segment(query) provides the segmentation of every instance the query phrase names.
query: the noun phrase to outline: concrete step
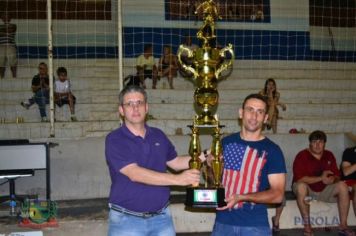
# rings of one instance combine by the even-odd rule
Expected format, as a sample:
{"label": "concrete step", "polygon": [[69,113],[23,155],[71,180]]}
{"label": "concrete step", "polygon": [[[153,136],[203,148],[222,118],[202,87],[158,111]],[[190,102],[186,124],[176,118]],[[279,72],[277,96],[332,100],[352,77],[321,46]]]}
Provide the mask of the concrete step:
{"label": "concrete step", "polygon": [[[326,103],[330,104],[351,103],[355,102],[356,94],[356,90],[319,90],[285,89],[280,91],[281,95],[280,101],[287,104],[291,103],[298,104]],[[157,90],[147,89],[150,104],[151,103],[165,103],[169,104],[178,103],[194,103],[194,88],[186,89],[176,89],[172,90],[168,89],[161,89],[159,86]],[[85,89],[75,89],[73,92],[77,98],[77,103],[91,103],[95,104],[106,103],[117,103],[118,99],[119,89],[114,88],[98,90],[100,89],[93,90]],[[257,91],[252,91],[248,89],[221,89],[219,92],[219,103],[228,103],[241,104],[244,98],[249,94]],[[19,102],[34,95],[27,87],[26,90],[3,90],[0,94],[0,104],[19,104]]]}
{"label": "concrete step", "polygon": [[[283,134],[287,134],[290,129],[294,128],[298,130],[304,129],[307,133],[317,129],[323,130],[328,133],[338,133],[351,132],[356,133],[356,126],[355,119],[346,119],[338,118],[319,120],[311,119],[304,119],[282,120],[278,121],[278,133]],[[80,121],[78,122],[56,122],[55,127],[55,133],[56,137],[66,139],[84,137],[102,137],[112,130],[119,126],[119,121],[110,121],[106,120],[98,121]],[[25,117],[25,123],[15,123],[15,120],[5,121],[8,123],[1,123],[0,138],[3,139],[18,139],[23,138],[32,139],[45,138],[49,137],[49,123],[31,122],[27,122]],[[148,123],[153,126],[161,128],[167,135],[186,135],[191,133],[191,130],[187,126],[193,123],[191,119],[185,120],[149,120]],[[222,133],[228,134],[240,130],[237,120],[220,120],[220,124],[226,126],[222,129]],[[266,130],[267,134],[271,132]]]}
{"label": "concrete step", "polygon": [[[254,61],[248,60],[235,60],[234,65],[234,70],[230,77],[237,78],[258,78],[265,79],[269,77],[273,77],[277,79],[288,78],[298,78],[311,79],[315,78],[336,80],[343,79],[356,79],[356,70],[353,63],[324,62],[310,61],[296,61],[258,60]],[[106,76],[106,72],[115,72],[115,78],[118,74],[118,59],[55,59],[53,66],[55,70],[58,66],[65,66],[68,70],[70,78],[94,76],[98,76],[98,78]],[[28,76],[36,73],[38,64],[41,61],[37,59],[20,59],[18,65],[18,78],[28,78]],[[136,74],[135,64],[136,58],[124,58],[123,63],[124,75],[132,74]]]}
{"label": "concrete step", "polygon": [[[174,216],[177,232],[211,232],[214,224],[215,216],[216,213],[208,210],[200,209],[193,211],[188,211],[185,209],[183,204],[171,204],[172,215]],[[311,205],[310,215],[313,228],[330,227],[337,227],[339,224],[339,219],[338,215],[337,204],[334,204],[322,202],[313,202]],[[288,229],[303,228],[301,217],[295,200],[288,200],[284,209],[280,222],[280,229]],[[351,227],[356,225],[356,219],[353,212],[352,206],[350,206],[348,218],[348,223]],[[270,225],[272,225],[271,218],[275,215],[274,208],[268,208],[268,217]]]}
{"label": "concrete step", "polygon": [[[322,79],[322,80],[329,79],[333,80],[356,79],[356,71],[354,63],[323,62],[311,61],[296,61],[286,60],[282,61],[272,60],[274,61],[266,60],[234,60],[233,69],[230,78],[264,79],[271,77],[276,78],[278,81],[283,78]],[[135,59],[124,59],[124,74],[136,74],[135,63]]]}
{"label": "concrete step", "polygon": [[[356,79],[349,78],[341,79],[337,79],[337,83],[335,83],[335,79],[322,79],[316,78],[312,79],[308,78],[276,78],[278,89],[285,90],[324,90],[328,91],[341,90],[356,90]],[[78,90],[97,90],[119,88],[119,81],[117,72],[108,72],[106,76],[95,75],[78,77],[70,77],[72,83],[73,91]],[[231,76],[228,78],[221,81],[218,85],[218,90],[231,89],[236,89],[251,90],[251,93],[260,91],[264,86],[266,77],[260,78],[248,78],[239,76],[237,77]],[[30,90],[32,75],[31,78],[6,79],[0,80],[0,91],[28,91]],[[194,87],[193,83],[189,80],[181,77],[174,78],[174,86],[178,89],[193,89]],[[162,78],[158,83],[158,87],[162,89],[164,81],[168,86],[166,78]],[[150,79],[146,79],[148,88],[151,88],[152,83]]]}
{"label": "concrete step", "polygon": [[[75,89],[88,91],[91,90],[110,90],[114,88],[119,88],[119,80],[113,76],[104,78],[99,76],[99,80],[98,77],[85,78],[81,79],[73,79],[71,80],[73,91],[77,90]],[[32,75],[31,78],[21,79],[20,78],[16,79],[6,79],[0,80],[0,91],[31,91],[31,87]]]}
{"label": "concrete step", "polygon": [[[287,104],[287,110],[285,111],[280,110],[279,116],[285,120],[311,119],[318,120],[324,120],[326,116],[331,119],[342,118],[347,119],[356,119],[356,103],[348,104],[323,104]],[[199,112],[200,108],[196,108],[192,103],[184,104],[152,103],[149,106],[149,113],[154,119],[162,121],[167,120],[177,120],[181,119],[186,120],[193,119]],[[119,119],[118,110],[118,105],[115,103],[110,103],[106,104],[76,104],[75,111],[77,118],[82,121],[92,121],[111,120],[116,121]],[[35,104],[28,109],[24,109],[20,104],[12,105],[4,105],[0,104],[0,117],[9,121],[14,120],[18,117],[23,117],[26,122],[38,122],[40,117],[37,104]],[[238,101],[236,104],[230,103],[220,103],[215,111],[220,120],[236,120],[238,115],[238,110],[242,101]],[[62,107],[56,107],[56,111],[55,118],[59,121],[68,121],[70,116],[69,106],[66,105]],[[47,113],[49,116],[49,107],[47,104]]]}

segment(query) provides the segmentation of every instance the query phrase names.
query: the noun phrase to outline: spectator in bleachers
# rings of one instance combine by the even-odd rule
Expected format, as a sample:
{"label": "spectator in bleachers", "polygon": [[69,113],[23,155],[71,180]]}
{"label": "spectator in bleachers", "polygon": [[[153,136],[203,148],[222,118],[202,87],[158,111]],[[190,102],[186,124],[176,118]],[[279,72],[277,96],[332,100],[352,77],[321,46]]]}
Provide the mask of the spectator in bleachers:
{"label": "spectator in bleachers", "polygon": [[353,231],[347,226],[347,219],[350,203],[348,188],[344,181],[340,181],[340,172],[337,166],[333,153],[325,149],[327,138],[326,134],[322,131],[316,130],[309,135],[309,148],[303,150],[298,153],[293,164],[293,183],[292,187],[297,199],[297,203],[304,225],[304,235],[308,236],[313,235],[310,219],[310,207],[309,205],[310,199],[327,202],[338,202],[338,207],[340,220],[339,231],[339,235],[354,235]]}
{"label": "spectator in bleachers", "polygon": [[57,70],[57,74],[58,78],[55,82],[54,86],[55,90],[54,94],[55,104],[60,107],[64,105],[64,104],[68,104],[70,109],[71,115],[70,119],[72,120],[70,121],[77,121],[77,119],[75,115],[75,108],[74,106],[76,102],[76,98],[72,93],[70,80],[69,80],[67,75],[67,71],[65,67],[59,67]]}
{"label": "spectator in bleachers", "polygon": [[352,196],[353,208],[355,216],[356,216],[356,146],[345,149],[343,153],[341,166],[342,174],[342,178],[346,184],[350,187],[352,192]]}
{"label": "spectator in bleachers", "polygon": [[0,27],[0,79],[3,79],[5,75],[6,67],[6,63],[9,63],[13,78],[16,78],[17,74],[17,50],[15,41],[15,37],[17,28],[16,24],[14,24],[10,23],[11,19],[10,15],[6,12],[2,12],[4,13],[1,13],[1,18],[3,22],[3,23]]}
{"label": "spectator in bleachers", "polygon": [[144,46],[144,53],[137,58],[136,63],[137,74],[140,78],[141,82],[143,88],[146,88],[145,81],[146,77],[152,79],[152,88],[155,89],[157,84],[158,72],[154,57],[153,56],[153,49],[151,44],[148,44]]}
{"label": "spectator in bleachers", "polygon": [[177,56],[172,53],[172,50],[170,46],[166,45],[165,45],[163,49],[163,54],[160,59],[159,61],[158,68],[158,73],[159,77],[164,78],[162,77],[167,77],[170,88],[170,89],[174,89],[173,84],[173,78],[177,76],[178,64]]}
{"label": "spectator in bleachers", "polygon": [[48,119],[46,113],[46,106],[49,102],[49,83],[48,68],[46,63],[42,62],[41,62],[38,67],[39,73],[33,77],[31,85],[32,92],[34,93],[33,97],[24,102],[21,102],[21,104],[24,108],[28,109],[35,103],[38,105],[41,117],[41,121],[44,122],[48,122]]}
{"label": "spectator in bleachers", "polygon": [[264,89],[259,92],[259,93],[267,98],[269,107],[268,110],[268,119],[266,125],[268,130],[272,129],[273,133],[277,133],[277,121],[279,117],[279,113],[278,106],[279,106],[285,111],[287,106],[279,101],[280,97],[280,93],[278,92],[276,83],[274,79],[270,78],[265,81]]}

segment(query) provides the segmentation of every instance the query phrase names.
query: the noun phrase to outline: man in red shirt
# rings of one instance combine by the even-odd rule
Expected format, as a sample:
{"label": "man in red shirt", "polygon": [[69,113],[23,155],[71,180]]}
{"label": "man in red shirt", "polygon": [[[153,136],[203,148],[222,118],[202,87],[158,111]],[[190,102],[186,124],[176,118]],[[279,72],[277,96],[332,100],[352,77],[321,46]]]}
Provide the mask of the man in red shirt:
{"label": "man in red shirt", "polygon": [[347,227],[347,219],[350,203],[348,188],[346,184],[342,181],[340,181],[340,173],[337,166],[336,160],[332,152],[325,150],[325,146],[327,139],[326,134],[322,131],[316,130],[309,135],[309,148],[299,152],[296,157],[293,164],[293,191],[297,198],[297,204],[303,219],[304,229],[304,235],[313,235],[309,217],[310,219],[310,209],[307,199],[310,197],[319,201],[330,202],[338,202],[338,207],[340,220],[339,233],[342,235],[354,235],[354,232]]}

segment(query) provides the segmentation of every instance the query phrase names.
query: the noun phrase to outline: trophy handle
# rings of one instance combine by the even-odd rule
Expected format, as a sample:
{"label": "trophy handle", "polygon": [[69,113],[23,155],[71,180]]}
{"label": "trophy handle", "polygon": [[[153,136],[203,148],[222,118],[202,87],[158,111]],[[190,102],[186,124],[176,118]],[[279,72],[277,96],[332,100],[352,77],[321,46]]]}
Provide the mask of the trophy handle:
{"label": "trophy handle", "polygon": [[180,45],[177,55],[179,63],[180,63],[185,71],[188,71],[192,73],[194,78],[197,78],[199,75],[197,71],[192,67],[189,65],[187,65],[182,61],[181,56],[183,52],[186,52],[188,56],[186,56],[190,59],[193,58],[194,54],[192,50],[191,49],[184,46],[185,45]]}
{"label": "trophy handle", "polygon": [[[230,44],[219,51],[219,54],[221,58],[224,58],[223,62],[216,71],[215,73],[215,77],[218,79],[219,79],[222,72],[223,71],[227,69],[232,66],[233,62],[235,57],[231,42]],[[226,55],[227,51],[229,53],[231,57],[230,59],[226,59]]]}

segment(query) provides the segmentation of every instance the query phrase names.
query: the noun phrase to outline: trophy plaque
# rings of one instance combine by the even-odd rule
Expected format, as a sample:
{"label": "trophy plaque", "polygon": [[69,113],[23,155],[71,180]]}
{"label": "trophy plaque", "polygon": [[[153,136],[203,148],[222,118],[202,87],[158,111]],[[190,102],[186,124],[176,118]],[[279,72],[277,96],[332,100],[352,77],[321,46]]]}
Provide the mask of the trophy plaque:
{"label": "trophy plaque", "polygon": [[[199,136],[201,130],[208,130],[212,135],[213,139],[210,150],[213,157],[211,164],[213,179],[209,185],[207,184],[208,180],[206,177],[204,186],[191,186],[187,188],[186,200],[185,204],[187,207],[200,208],[213,208],[225,206],[225,191],[221,184],[221,179],[223,167],[223,161],[221,157],[222,150],[220,129],[223,127],[219,122],[218,116],[214,111],[218,104],[219,94],[217,88],[218,82],[223,79],[222,72],[232,68],[234,57],[234,52],[231,44],[221,49],[212,46],[216,38],[215,27],[215,21],[220,18],[216,5],[213,0],[208,0],[201,3],[197,8],[195,14],[202,17],[203,23],[197,33],[197,38],[202,41],[201,47],[192,50],[184,45],[180,45],[177,56],[179,62],[184,70],[191,74],[196,88],[194,94],[194,98],[195,104],[199,110],[195,117],[192,125],[189,125],[192,131],[189,152],[191,159],[189,163],[190,168],[200,170],[202,166],[201,160],[199,158],[201,151]],[[181,55],[185,55],[192,63],[187,65]]]}

